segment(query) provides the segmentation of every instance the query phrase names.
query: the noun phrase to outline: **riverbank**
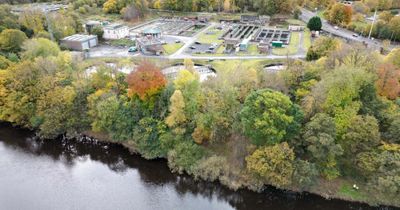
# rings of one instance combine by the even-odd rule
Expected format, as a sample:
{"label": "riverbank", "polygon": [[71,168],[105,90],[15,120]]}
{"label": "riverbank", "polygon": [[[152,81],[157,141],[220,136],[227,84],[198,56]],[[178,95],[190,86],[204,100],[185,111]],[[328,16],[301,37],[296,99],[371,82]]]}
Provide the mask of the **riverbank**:
{"label": "riverbank", "polygon": [[[336,199],[351,202],[355,202],[367,204],[371,206],[391,206],[396,208],[400,207],[400,203],[394,203],[387,201],[379,200],[375,200],[373,196],[369,196],[367,191],[363,190],[362,188],[358,190],[353,189],[352,183],[357,183],[353,180],[347,180],[340,178],[330,181],[321,178],[315,186],[315,187],[306,190],[302,190],[298,188],[292,187],[287,187],[280,190],[286,190],[297,193],[310,193],[315,195],[320,196],[327,200]],[[260,193],[262,192],[262,190],[269,186],[265,184],[261,183],[256,180],[239,180],[243,184],[240,186],[238,186],[238,180],[231,180],[221,179],[221,177],[218,177],[218,182],[232,190],[236,191],[240,189],[246,189]],[[86,131],[81,133],[83,135],[104,142],[122,145],[124,147],[129,150],[130,154],[136,154],[141,155],[140,153],[133,143],[133,141],[122,142],[111,139],[107,134],[98,132]],[[210,181],[206,179],[202,179],[202,177],[193,177],[199,180],[199,178],[205,181]],[[250,184],[257,181],[256,185]],[[339,186],[345,186],[344,189]],[[188,175],[193,176],[192,173]],[[164,158],[168,160],[165,156]],[[361,187],[363,186],[357,185]]]}

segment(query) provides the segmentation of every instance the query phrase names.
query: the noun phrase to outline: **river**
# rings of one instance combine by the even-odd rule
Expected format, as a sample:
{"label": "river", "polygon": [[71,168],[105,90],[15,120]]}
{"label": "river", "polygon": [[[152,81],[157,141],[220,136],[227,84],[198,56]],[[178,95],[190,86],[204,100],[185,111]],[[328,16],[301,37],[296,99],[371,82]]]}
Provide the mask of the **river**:
{"label": "river", "polygon": [[88,139],[78,140],[67,140],[59,139],[42,141],[35,139],[30,131],[14,128],[8,124],[0,123],[0,210],[62,210],[66,209],[77,210],[89,209],[94,210],[122,210],[126,209],[143,210],[222,210],[226,209],[255,210],[263,209],[272,210],[290,210],[299,209],[310,210],[319,209],[323,210],[368,209],[393,209],[386,207],[373,207],[363,204],[338,200],[327,200],[321,197],[306,193],[300,194],[268,188],[262,193],[257,193],[247,190],[232,191],[216,183],[210,183],[202,181],[196,181],[189,176],[173,174],[168,169],[166,161],[162,160],[147,161],[139,156],[130,154],[126,149],[118,145],[103,143]]}

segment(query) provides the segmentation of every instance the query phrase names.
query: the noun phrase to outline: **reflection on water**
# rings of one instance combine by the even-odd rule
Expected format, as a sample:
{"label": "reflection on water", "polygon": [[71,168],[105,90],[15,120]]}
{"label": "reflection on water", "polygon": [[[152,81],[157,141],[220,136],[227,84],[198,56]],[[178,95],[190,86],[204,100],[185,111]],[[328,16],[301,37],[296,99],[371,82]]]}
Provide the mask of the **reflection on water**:
{"label": "reflection on water", "polygon": [[[335,200],[327,200],[315,195],[286,192],[270,188],[261,193],[256,193],[246,190],[232,191],[218,184],[200,181],[194,181],[191,177],[173,174],[169,170],[165,161],[161,160],[148,161],[130,153],[121,146],[99,142],[86,138],[75,140],[60,139],[43,141],[34,138],[31,132],[20,129],[12,128],[7,124],[0,124],[0,209],[124,209],[175,209],[269,209],[273,210],[300,209],[321,209],[325,210],[342,209],[378,209],[366,205]],[[392,209],[386,207],[381,209]]]}

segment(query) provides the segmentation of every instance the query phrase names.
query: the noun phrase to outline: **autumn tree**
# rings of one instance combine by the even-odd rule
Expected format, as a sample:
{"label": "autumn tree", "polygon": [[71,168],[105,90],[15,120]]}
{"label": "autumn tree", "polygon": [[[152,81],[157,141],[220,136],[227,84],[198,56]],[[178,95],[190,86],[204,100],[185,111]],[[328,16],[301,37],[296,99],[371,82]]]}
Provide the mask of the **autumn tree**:
{"label": "autumn tree", "polygon": [[293,163],[295,156],[293,151],[286,142],[282,142],[273,146],[268,146],[262,147],[258,149],[253,153],[250,156],[246,157],[247,169],[261,179],[265,180],[266,182],[278,187],[283,187],[289,185],[291,182],[292,175],[294,170]]}
{"label": "autumn tree", "polygon": [[136,70],[132,71],[128,76],[127,80],[129,89],[128,90],[128,96],[133,97],[137,96],[143,101],[148,100],[159,93],[165,87],[167,82],[165,76],[161,72],[158,67],[148,62],[143,62],[138,66]]}
{"label": "autumn tree", "polygon": [[259,145],[272,145],[280,142],[285,138],[290,138],[297,134],[302,117],[302,113],[299,109],[297,105],[293,105],[289,98],[282,93],[268,89],[264,89],[255,91],[248,96],[240,113],[240,115],[245,135],[251,138],[254,144]]}
{"label": "autumn tree", "polygon": [[[179,90],[175,90],[174,94],[172,95],[170,100],[171,104],[169,109],[170,113],[168,117],[166,119],[166,123],[170,128],[176,127],[186,122],[185,109],[185,104],[183,96],[181,91]],[[182,133],[179,131],[177,131],[177,133]]]}
{"label": "autumn tree", "polygon": [[103,11],[106,13],[118,13],[119,11],[118,4],[118,0],[108,0],[104,3],[103,7]]}
{"label": "autumn tree", "polygon": [[31,39],[24,42],[22,48],[23,49],[22,56],[23,59],[33,59],[40,56],[45,57],[52,56],[56,56],[60,53],[60,49],[56,43],[44,38],[33,38],[35,39]]}
{"label": "autumn tree", "polygon": [[22,31],[15,29],[6,29],[0,33],[0,50],[7,52],[16,52],[20,51],[22,44],[27,38],[27,36]]}
{"label": "autumn tree", "polygon": [[328,15],[329,19],[330,22],[334,24],[345,25],[349,24],[351,22],[352,18],[352,8],[349,6],[345,5],[341,3],[335,3],[329,11]]}
{"label": "autumn tree", "polygon": [[377,91],[379,95],[387,97],[389,99],[393,100],[400,96],[400,68],[396,68],[394,65],[390,64],[384,64],[379,67],[378,72],[378,79],[376,82]]}

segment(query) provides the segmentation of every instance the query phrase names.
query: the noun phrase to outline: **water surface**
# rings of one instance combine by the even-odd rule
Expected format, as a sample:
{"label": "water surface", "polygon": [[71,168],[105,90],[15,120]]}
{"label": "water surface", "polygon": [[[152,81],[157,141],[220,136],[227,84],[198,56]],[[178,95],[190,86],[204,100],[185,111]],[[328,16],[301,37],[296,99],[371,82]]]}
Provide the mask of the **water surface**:
{"label": "water surface", "polygon": [[58,139],[42,141],[33,138],[33,133],[22,129],[13,128],[7,124],[0,123],[0,210],[22,210],[26,209],[51,210],[83,210],[87,209],[121,210],[127,209],[142,210],[222,210],[226,209],[255,210],[263,209],[272,210],[288,210],[299,209],[310,210],[319,209],[323,210],[370,209],[395,209],[386,207],[372,207],[362,204],[337,200],[326,200],[316,195],[292,193],[270,188],[261,193],[257,193],[246,190],[232,191],[219,184],[193,180],[190,176],[171,174],[164,160],[147,161],[136,155],[132,155],[121,146],[98,142],[88,139],[84,139],[79,141]]}

